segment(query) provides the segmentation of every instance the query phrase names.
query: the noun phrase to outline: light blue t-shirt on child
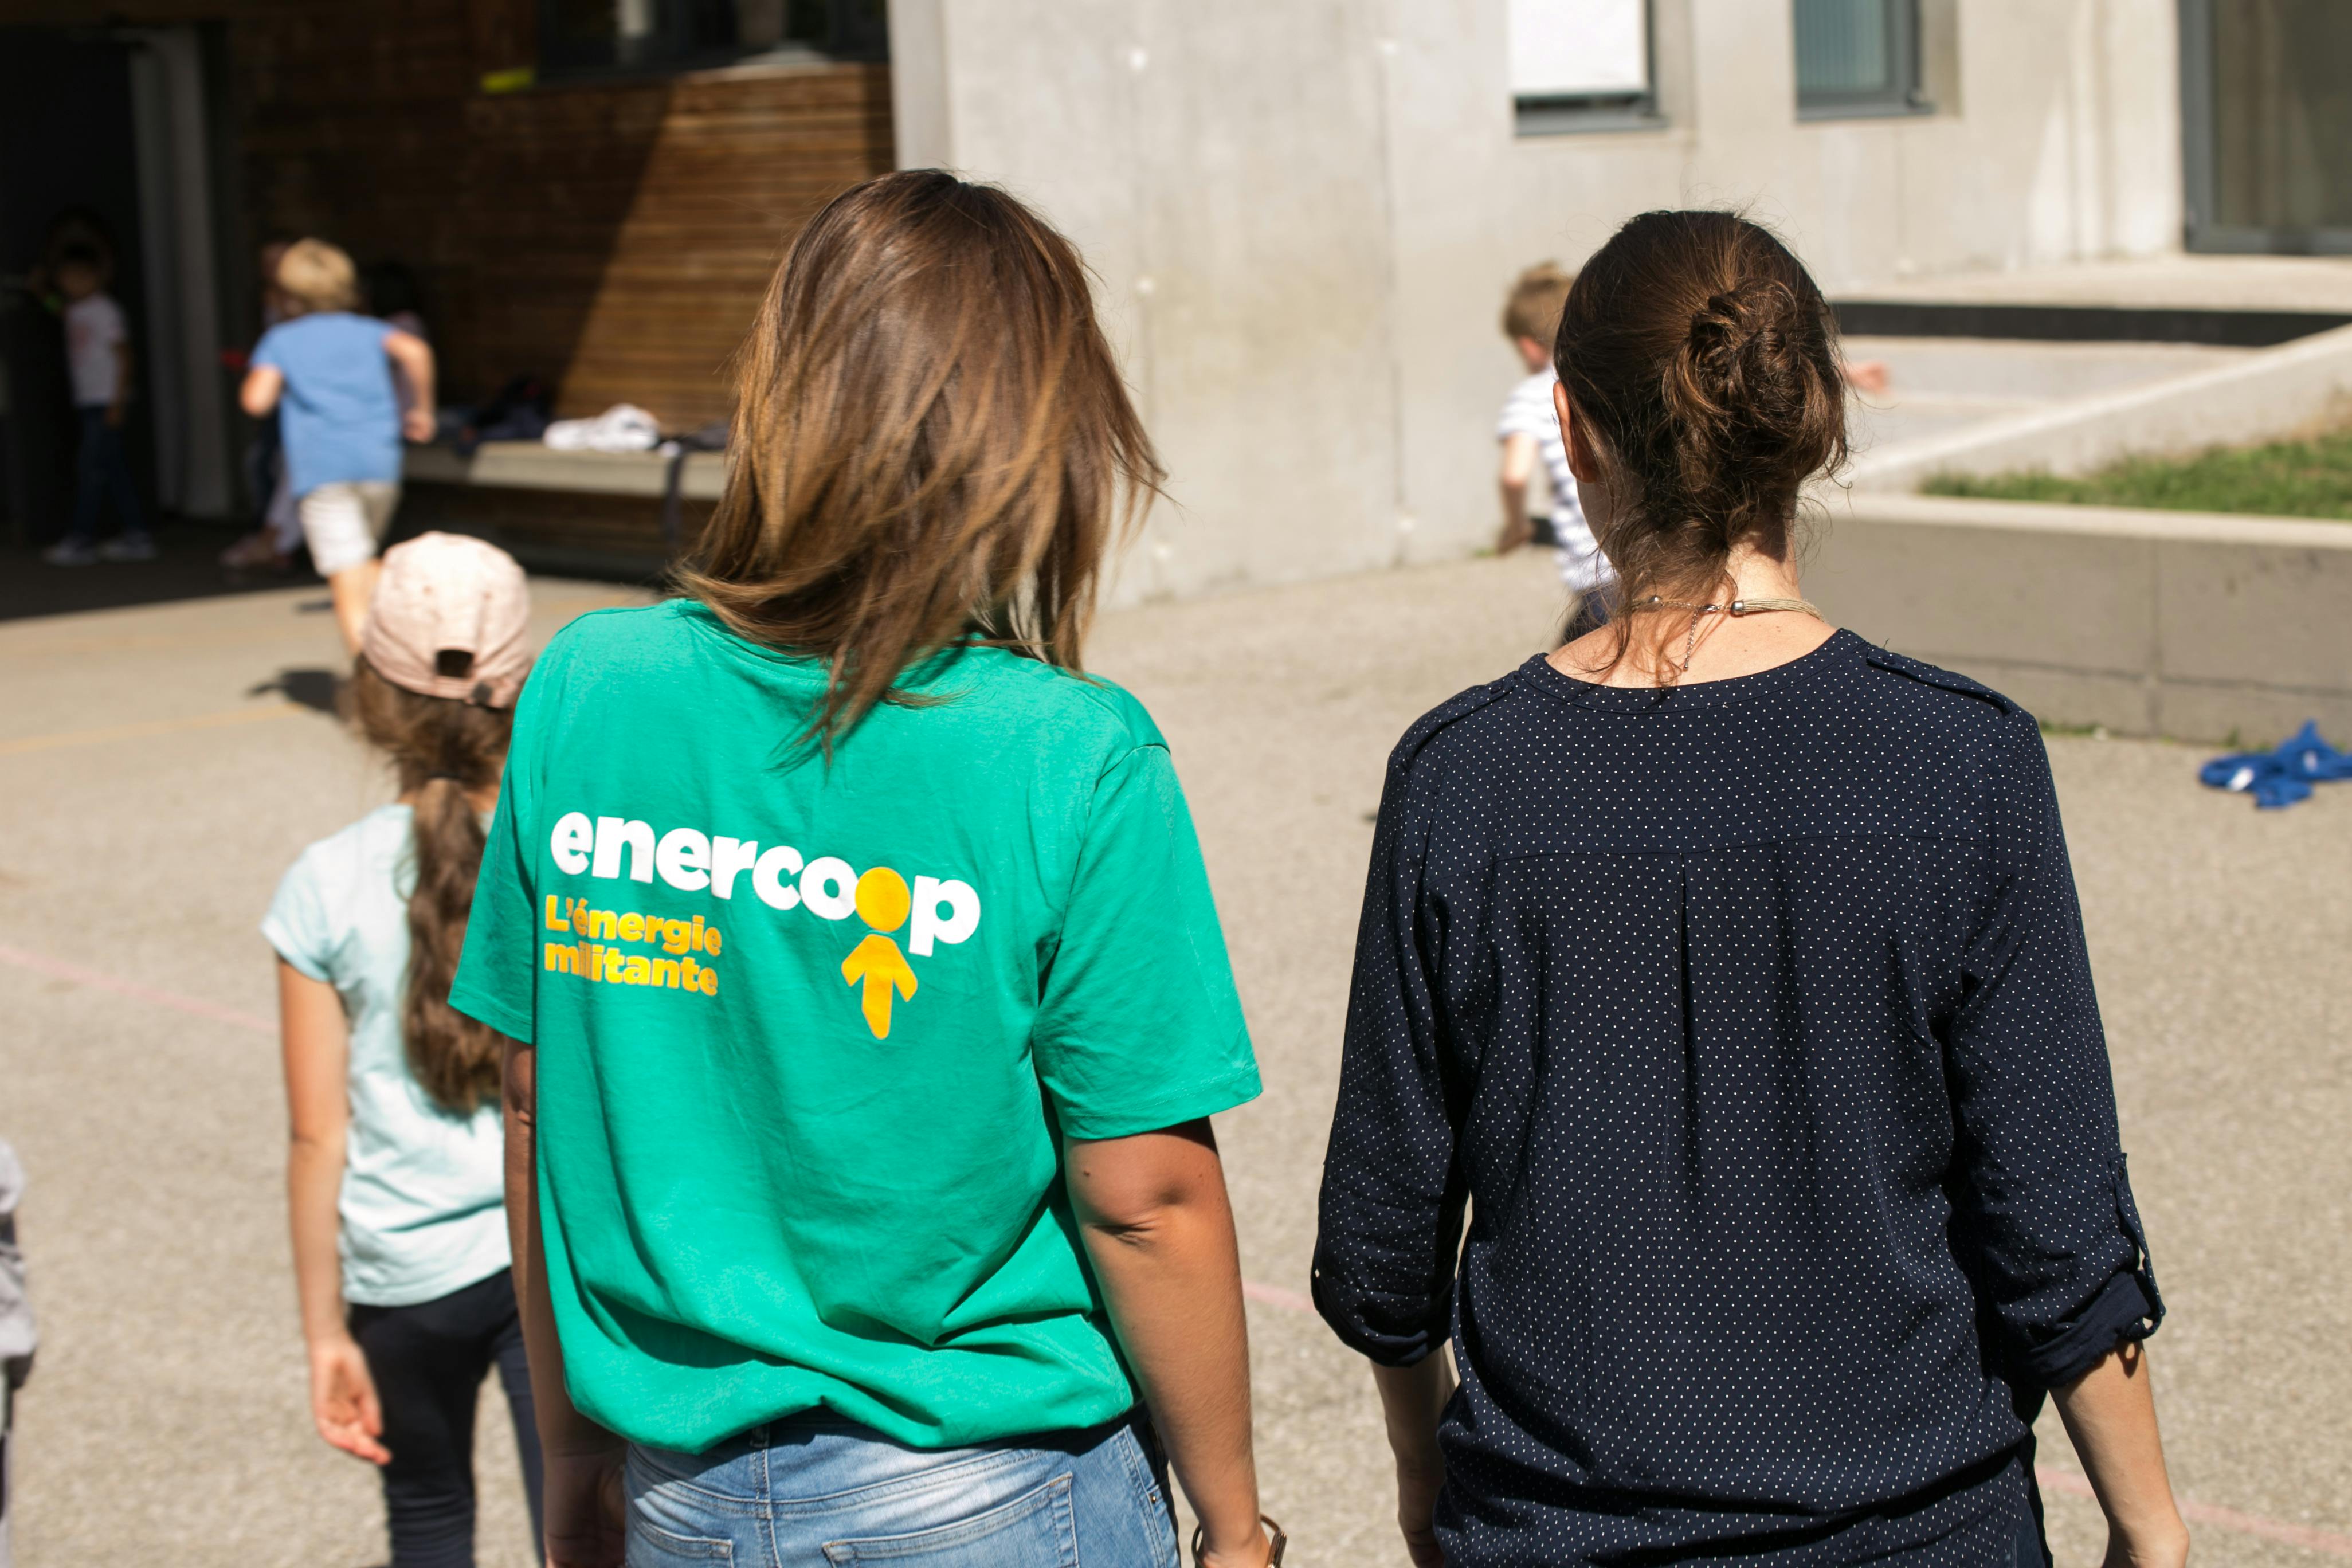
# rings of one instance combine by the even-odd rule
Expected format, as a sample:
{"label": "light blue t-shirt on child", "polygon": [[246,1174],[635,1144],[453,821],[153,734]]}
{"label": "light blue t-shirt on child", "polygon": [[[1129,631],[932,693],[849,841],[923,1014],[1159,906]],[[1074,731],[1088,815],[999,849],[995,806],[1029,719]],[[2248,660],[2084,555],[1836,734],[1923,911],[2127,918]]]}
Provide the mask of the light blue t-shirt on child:
{"label": "light blue t-shirt on child", "polygon": [[385,341],[394,329],[381,320],[343,311],[303,315],[268,329],[256,347],[250,363],[278,369],[285,382],[280,405],[280,426],[290,489],[298,498],[327,483],[363,481],[398,482],[402,474],[400,412]]}
{"label": "light blue t-shirt on child", "polygon": [[468,1115],[456,1115],[436,1105],[408,1068],[401,1016],[410,949],[405,900],[414,885],[411,809],[387,805],[305,850],[285,875],[261,931],[294,969],[339,991],[350,1026],[349,1088],[351,1120],[340,1205],[343,1295],[349,1302],[378,1306],[411,1305],[448,1295],[507,1268],[509,1251],[503,1210],[501,1120],[495,1100]]}

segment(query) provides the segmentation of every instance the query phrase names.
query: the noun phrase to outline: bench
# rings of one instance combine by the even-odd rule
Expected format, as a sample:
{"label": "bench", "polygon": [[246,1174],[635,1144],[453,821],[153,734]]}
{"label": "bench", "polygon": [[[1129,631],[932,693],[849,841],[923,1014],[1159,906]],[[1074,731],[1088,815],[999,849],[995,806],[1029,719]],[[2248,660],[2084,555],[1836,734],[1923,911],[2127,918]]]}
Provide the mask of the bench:
{"label": "bench", "polygon": [[[403,532],[433,527],[485,536],[541,571],[637,577],[657,576],[676,552],[662,526],[662,503],[673,458],[656,452],[622,453],[554,450],[534,441],[488,442],[467,456],[443,446],[407,448],[404,472]],[[707,520],[724,486],[728,466],[721,452],[686,453],[681,479],[681,538],[691,539]]]}

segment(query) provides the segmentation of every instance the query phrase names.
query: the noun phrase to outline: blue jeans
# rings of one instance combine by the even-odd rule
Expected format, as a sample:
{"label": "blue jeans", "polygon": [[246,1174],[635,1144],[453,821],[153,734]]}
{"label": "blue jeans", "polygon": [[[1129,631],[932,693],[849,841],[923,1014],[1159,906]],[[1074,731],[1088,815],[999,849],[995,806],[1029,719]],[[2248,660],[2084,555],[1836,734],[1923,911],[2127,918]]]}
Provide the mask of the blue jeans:
{"label": "blue jeans", "polygon": [[628,1568],[828,1568],[835,1564],[887,1563],[898,1568],[1177,1568],[1178,1559],[1165,1468],[1139,1418],[1093,1429],[947,1450],[908,1448],[860,1426],[830,1420],[793,1420],[754,1428],[697,1456],[632,1445],[627,1458]]}
{"label": "blue jeans", "polygon": [[145,533],[145,522],[120,430],[108,422],[104,405],[78,408],[80,441],[77,454],[75,510],[68,537],[85,543],[94,543],[106,501],[112,500],[122,536],[128,537]]}

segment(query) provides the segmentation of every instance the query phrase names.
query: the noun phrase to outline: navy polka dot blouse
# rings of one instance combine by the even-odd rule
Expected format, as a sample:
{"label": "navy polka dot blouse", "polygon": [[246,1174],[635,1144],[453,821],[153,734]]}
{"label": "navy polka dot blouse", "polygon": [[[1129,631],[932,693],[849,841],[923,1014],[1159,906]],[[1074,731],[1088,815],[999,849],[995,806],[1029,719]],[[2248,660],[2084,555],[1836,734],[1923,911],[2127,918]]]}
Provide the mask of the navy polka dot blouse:
{"label": "navy polka dot blouse", "polygon": [[2032,717],[1981,686],[1840,633],[1806,658],[1753,676],[1660,691],[1602,687],[1565,678],[1539,658],[1424,717],[1392,755],[1369,880],[1315,1258],[1315,1300],[1342,1340],[1381,1363],[1410,1364],[1452,1333],[1464,1382],[1442,1429],[1449,1476],[1438,1519],[1450,1565],[1738,1561],[1973,1565],[2029,1560],[2037,1548],[2029,1421],[2041,1398],[2162,1315],[2119,1144],[2110,1076],[2049,765]]}

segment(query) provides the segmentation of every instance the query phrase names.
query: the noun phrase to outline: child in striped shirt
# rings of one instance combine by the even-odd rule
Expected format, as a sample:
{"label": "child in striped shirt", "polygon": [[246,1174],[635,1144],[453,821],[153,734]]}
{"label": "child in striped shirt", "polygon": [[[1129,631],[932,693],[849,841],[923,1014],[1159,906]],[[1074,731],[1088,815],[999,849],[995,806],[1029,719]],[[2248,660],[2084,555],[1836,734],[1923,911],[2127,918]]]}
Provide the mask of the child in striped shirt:
{"label": "child in striped shirt", "polygon": [[1496,434],[1501,444],[1500,489],[1506,517],[1495,548],[1503,554],[1535,541],[1536,531],[1528,503],[1528,483],[1540,462],[1550,489],[1549,531],[1563,585],[1579,599],[1570,639],[1600,622],[1602,612],[1597,594],[1614,578],[1583,514],[1553,400],[1558,376],[1551,362],[1552,342],[1574,275],[1549,261],[1528,268],[1518,277],[1507,300],[1501,324],[1529,374],[1515,387],[1504,407]]}

